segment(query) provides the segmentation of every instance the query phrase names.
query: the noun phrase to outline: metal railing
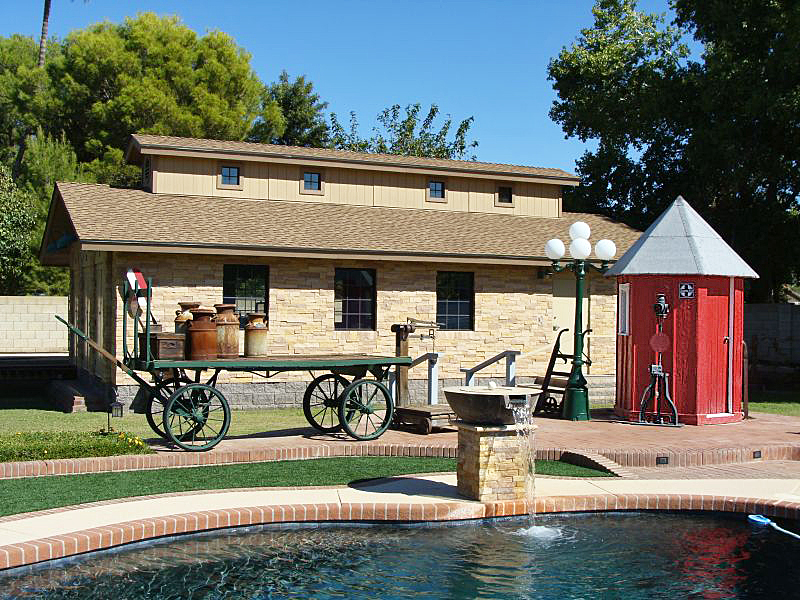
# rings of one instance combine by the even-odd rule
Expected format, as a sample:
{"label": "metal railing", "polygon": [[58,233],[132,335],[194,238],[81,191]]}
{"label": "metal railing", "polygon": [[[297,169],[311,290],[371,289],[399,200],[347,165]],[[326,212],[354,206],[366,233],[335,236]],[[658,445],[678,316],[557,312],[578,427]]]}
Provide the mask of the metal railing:
{"label": "metal railing", "polygon": [[[439,378],[438,359],[445,354],[437,352],[430,352],[420,356],[413,360],[407,368],[411,369],[427,361],[428,368],[427,391],[427,404],[430,405],[438,404],[438,396]],[[396,373],[393,369],[389,376],[389,387],[393,400],[397,398],[396,389],[396,382],[397,380]]]}
{"label": "metal railing", "polygon": [[492,365],[497,362],[504,359],[506,360],[506,386],[516,386],[516,358],[523,354],[521,351],[511,350],[506,350],[493,357],[486,360],[474,367],[468,368],[461,368],[460,370],[465,373],[465,385],[470,386],[475,386],[475,374],[485,368]]}

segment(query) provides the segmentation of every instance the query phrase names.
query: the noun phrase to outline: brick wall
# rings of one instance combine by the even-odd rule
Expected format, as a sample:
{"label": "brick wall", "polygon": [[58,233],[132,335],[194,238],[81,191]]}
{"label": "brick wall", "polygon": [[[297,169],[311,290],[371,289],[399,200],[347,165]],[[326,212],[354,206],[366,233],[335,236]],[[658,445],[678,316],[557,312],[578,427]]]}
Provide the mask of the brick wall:
{"label": "brick wall", "polygon": [[[195,300],[209,306],[221,302],[223,264],[265,264],[269,266],[269,351],[274,354],[322,354],[353,353],[394,354],[394,336],[390,332],[391,324],[412,318],[436,320],[436,271],[441,270],[475,272],[475,331],[439,331],[435,342],[413,338],[409,344],[412,357],[434,350],[445,354],[440,363],[441,379],[464,380],[459,368],[472,366],[504,350],[513,349],[526,353],[517,362],[517,374],[524,377],[543,374],[555,334],[552,329],[552,282],[537,276],[537,268],[439,263],[255,258],[173,254],[114,254],[106,278],[104,253],[83,253],[90,256],[80,260],[84,274],[83,281],[76,280],[74,303],[83,320],[99,331],[98,336],[114,334],[110,343],[122,357],[122,306],[115,286],[120,285],[126,269],[135,265],[154,280],[154,315],[170,331],[179,300]],[[377,331],[335,331],[333,321],[335,267],[374,268],[377,274]],[[589,326],[594,329],[589,351],[594,361],[591,374],[614,373],[615,290],[612,282],[598,277],[590,280]],[[227,373],[220,377],[222,384],[264,381],[249,374]],[[308,382],[308,373],[287,373],[270,380],[277,382]],[[481,373],[480,377],[504,377],[503,362]],[[105,318],[98,322],[86,307],[105,304]],[[427,375],[425,364],[411,370],[410,379],[425,379]],[[114,379],[121,385],[133,383],[118,370]],[[100,376],[110,382],[95,362],[84,360]]]}

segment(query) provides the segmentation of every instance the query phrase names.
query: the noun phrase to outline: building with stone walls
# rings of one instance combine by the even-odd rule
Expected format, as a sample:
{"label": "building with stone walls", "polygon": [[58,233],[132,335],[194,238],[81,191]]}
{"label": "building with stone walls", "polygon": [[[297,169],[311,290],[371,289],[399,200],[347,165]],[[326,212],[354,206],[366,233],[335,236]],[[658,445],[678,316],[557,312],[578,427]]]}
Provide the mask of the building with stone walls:
{"label": "building with stone walls", "polygon": [[[571,274],[549,275],[543,245],[552,237],[566,238],[570,223],[580,219],[592,226],[592,239],[611,238],[623,253],[639,235],[635,230],[597,215],[562,212],[561,188],[577,184],[577,177],[556,169],[134,134],[126,157],[142,167],[142,189],[119,189],[97,184],[57,183],[41,250],[42,264],[70,266],[69,320],[118,356],[122,355],[122,305],[119,292],[126,270],[135,266],[153,280],[153,308],[156,319],[170,331],[178,301],[195,300],[207,305],[233,301],[241,314],[263,308],[268,315],[270,351],[276,354],[395,353],[391,325],[412,317],[446,324],[433,340],[411,336],[410,353],[441,352],[440,375],[445,383],[463,381],[462,367],[472,366],[504,350],[521,350],[516,372],[521,379],[543,374],[557,330],[572,326],[575,284]],[[616,294],[612,281],[592,275],[584,314],[588,314],[590,375],[614,375]],[[300,402],[309,374],[288,373],[266,381],[245,373],[225,374],[220,387],[233,405],[291,405]],[[118,386],[122,399],[133,395],[132,381],[97,354],[71,338],[69,351],[79,367],[105,384]],[[424,389],[425,368],[411,369],[412,395]],[[501,378],[505,365],[499,363],[479,375]]]}

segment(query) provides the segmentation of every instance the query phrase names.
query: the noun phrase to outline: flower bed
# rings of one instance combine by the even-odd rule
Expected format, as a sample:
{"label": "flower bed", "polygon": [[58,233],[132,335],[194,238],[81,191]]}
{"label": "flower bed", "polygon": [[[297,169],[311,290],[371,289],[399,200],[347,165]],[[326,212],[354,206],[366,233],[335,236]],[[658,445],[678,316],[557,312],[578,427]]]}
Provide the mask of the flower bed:
{"label": "flower bed", "polygon": [[102,432],[20,432],[0,435],[0,462],[110,456],[132,454],[149,454],[153,452],[138,436],[121,432],[106,433]]}

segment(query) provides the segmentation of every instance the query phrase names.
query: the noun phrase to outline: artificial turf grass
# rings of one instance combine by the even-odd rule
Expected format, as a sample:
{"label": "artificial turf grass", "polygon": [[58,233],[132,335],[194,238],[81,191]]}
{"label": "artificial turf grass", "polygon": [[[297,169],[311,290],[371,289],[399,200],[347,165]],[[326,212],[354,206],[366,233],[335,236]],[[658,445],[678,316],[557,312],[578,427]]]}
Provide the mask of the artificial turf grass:
{"label": "artificial turf grass", "polygon": [[[410,474],[456,471],[456,459],[428,457],[338,457],[332,458],[149,470],[77,475],[66,475],[0,480],[0,516],[113,499],[174,492],[257,487],[288,487],[345,485],[355,480]],[[536,461],[537,473],[570,476],[607,476],[607,473],[554,461]]]}
{"label": "artificial turf grass", "polygon": [[44,431],[42,432],[23,432],[0,435],[0,462],[61,459],[68,458],[97,457],[136,454],[150,454],[154,452],[138,436],[124,432],[116,432],[108,435],[98,432],[78,432]]}

